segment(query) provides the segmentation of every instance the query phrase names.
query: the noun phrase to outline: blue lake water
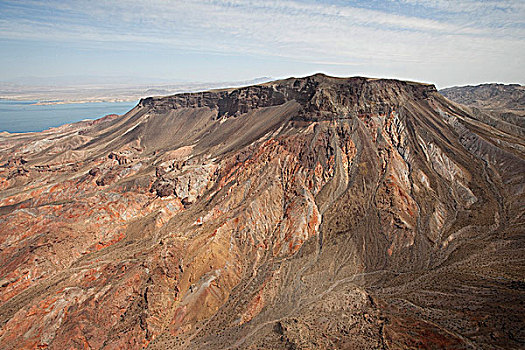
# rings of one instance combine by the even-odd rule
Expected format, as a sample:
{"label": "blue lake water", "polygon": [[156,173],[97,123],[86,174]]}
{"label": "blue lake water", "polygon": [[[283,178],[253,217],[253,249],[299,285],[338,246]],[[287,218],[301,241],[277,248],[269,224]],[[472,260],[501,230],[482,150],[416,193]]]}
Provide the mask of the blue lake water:
{"label": "blue lake water", "polygon": [[49,128],[80,121],[86,119],[96,119],[104,116],[108,114],[124,114],[136,105],[139,101],[129,102],[108,102],[86,103],[61,104],[57,105],[34,105],[35,101],[24,101],[0,100],[0,132],[4,131],[13,132],[22,132],[41,131]]}

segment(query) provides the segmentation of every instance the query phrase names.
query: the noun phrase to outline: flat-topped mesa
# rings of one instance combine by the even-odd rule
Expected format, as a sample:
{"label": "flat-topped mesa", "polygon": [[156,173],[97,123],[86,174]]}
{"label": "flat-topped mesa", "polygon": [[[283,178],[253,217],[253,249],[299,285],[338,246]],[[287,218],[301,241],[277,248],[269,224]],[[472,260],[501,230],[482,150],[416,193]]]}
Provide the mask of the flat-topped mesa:
{"label": "flat-topped mesa", "polygon": [[294,348],[336,349],[352,347],[365,349],[430,348],[524,348],[523,316],[525,312],[523,281],[525,234],[525,140],[519,115],[505,119],[456,104],[437,93],[434,86],[388,79],[336,78],[318,74],[310,77],[285,79],[254,86],[147,98],[125,115],[63,126],[38,133],[0,135],[0,349],[70,348],[180,349],[267,348],[276,350]]}
{"label": "flat-topped mesa", "polygon": [[386,79],[373,79],[361,77],[345,78],[335,78],[319,74],[305,79],[311,79],[314,83],[305,85],[312,98],[308,98],[301,117],[308,120],[329,119],[351,115],[368,114],[387,114],[393,109],[397,109],[408,101],[415,101],[425,99],[437,92],[436,86],[417,83]]}
{"label": "flat-topped mesa", "polygon": [[291,78],[247,87],[191,93],[186,93],[163,97],[150,97],[143,99],[139,103],[139,107],[151,108],[156,112],[166,112],[173,109],[188,108],[200,108],[205,107],[217,110],[217,119],[226,116],[239,116],[254,109],[281,105],[289,101],[297,101],[303,108],[298,118],[308,119],[353,113],[386,113],[389,109],[399,107],[408,99],[424,99],[437,92],[436,87],[432,85],[389,79],[374,79],[361,77],[343,78],[332,77],[321,74],[311,76],[300,78]]}

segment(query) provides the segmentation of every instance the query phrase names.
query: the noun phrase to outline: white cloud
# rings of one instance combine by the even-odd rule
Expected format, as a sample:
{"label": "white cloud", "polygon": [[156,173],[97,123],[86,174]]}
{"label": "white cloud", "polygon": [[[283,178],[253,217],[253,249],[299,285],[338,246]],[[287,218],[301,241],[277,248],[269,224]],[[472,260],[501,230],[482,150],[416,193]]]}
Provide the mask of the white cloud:
{"label": "white cloud", "polygon": [[391,1],[403,5],[423,7],[422,15],[407,15],[379,9],[368,9],[342,4],[321,4],[310,2],[268,0],[264,1],[218,0],[171,1],[152,0],[141,2],[122,0],[113,2],[99,1],[47,1],[8,2],[8,12],[0,16],[0,38],[65,41],[88,43],[112,42],[117,48],[141,43],[188,50],[281,57],[304,62],[362,66],[367,64],[388,66],[405,64],[423,70],[433,65],[453,65],[457,66],[482,65],[488,69],[495,64],[507,65],[506,70],[515,70],[521,80],[523,75],[515,60],[508,56],[525,56],[524,1],[489,1],[403,0]]}

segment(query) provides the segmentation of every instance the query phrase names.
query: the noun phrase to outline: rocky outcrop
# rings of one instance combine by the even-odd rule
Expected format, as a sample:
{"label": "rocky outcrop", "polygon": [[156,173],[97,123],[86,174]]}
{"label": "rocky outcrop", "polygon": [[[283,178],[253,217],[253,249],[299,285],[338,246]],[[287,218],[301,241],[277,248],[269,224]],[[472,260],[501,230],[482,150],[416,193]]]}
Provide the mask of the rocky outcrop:
{"label": "rocky outcrop", "polygon": [[320,75],[287,79],[250,87],[144,99],[125,116],[105,118],[95,123],[79,123],[35,134],[0,135],[0,348],[35,348],[148,348],[152,349],[291,348],[520,348],[525,340],[523,329],[523,253],[525,144],[517,135],[487,124],[468,108],[449,102],[430,85],[383,79],[337,78]]}
{"label": "rocky outcrop", "polygon": [[138,107],[151,108],[156,112],[163,112],[174,109],[187,108],[200,108],[205,107],[217,110],[217,119],[226,116],[237,116],[254,109],[280,105],[285,102],[284,95],[271,87],[265,86],[253,86],[247,88],[213,92],[192,93],[180,94],[169,97],[165,97],[155,98],[151,97],[140,100]]}

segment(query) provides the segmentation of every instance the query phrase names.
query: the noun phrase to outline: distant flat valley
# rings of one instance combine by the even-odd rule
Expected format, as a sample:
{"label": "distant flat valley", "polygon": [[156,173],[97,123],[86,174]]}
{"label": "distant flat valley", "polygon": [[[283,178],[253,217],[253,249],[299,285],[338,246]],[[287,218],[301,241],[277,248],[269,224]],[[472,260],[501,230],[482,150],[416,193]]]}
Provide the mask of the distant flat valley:
{"label": "distant flat valley", "polygon": [[124,114],[136,105],[138,101],[116,102],[69,103],[67,104],[35,104],[39,101],[28,101],[0,100],[0,132],[6,131],[12,133],[41,131],[52,127],[56,127],[65,124],[77,122],[86,119],[96,119],[104,116],[108,114]]}

